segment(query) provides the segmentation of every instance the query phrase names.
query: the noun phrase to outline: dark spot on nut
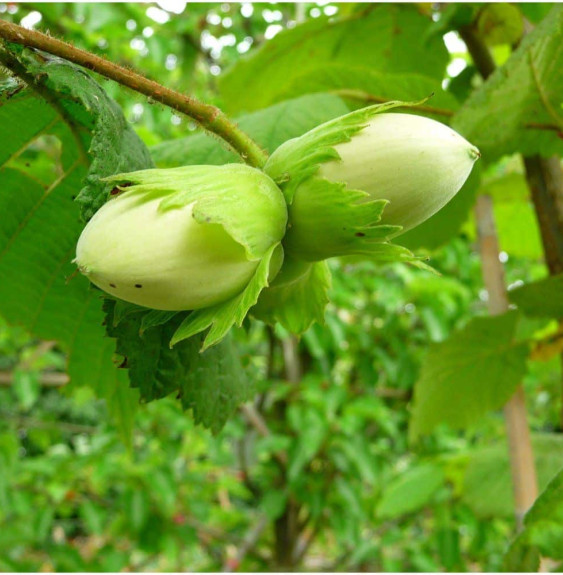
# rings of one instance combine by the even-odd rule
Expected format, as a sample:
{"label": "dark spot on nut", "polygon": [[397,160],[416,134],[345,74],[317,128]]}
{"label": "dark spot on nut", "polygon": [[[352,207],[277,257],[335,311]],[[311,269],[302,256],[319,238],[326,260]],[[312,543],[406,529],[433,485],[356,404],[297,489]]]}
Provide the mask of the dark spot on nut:
{"label": "dark spot on nut", "polygon": [[116,187],[111,190],[110,195],[114,196],[119,194],[122,191],[117,187]]}
{"label": "dark spot on nut", "polygon": [[358,232],[354,235],[357,237],[365,237],[365,233],[361,232]]}
{"label": "dark spot on nut", "polygon": [[108,284],[111,286],[109,287],[116,288],[116,285],[112,283]]}
{"label": "dark spot on nut", "polygon": [[135,287],[138,288],[142,288],[142,285],[140,284],[135,284]]}

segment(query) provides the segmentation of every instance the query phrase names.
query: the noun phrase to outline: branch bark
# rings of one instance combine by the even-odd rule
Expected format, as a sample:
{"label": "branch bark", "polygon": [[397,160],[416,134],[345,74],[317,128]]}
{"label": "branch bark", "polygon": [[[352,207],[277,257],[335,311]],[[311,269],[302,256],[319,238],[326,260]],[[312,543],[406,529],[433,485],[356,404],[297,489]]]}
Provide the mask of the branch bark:
{"label": "branch bark", "polygon": [[558,157],[544,158],[536,156],[523,158],[526,171],[526,177],[539,224],[546,261],[550,274],[554,275],[563,272],[563,174],[561,168],[561,162]]}
{"label": "branch bark", "polygon": [[6,41],[37,49],[70,61],[115,81],[156,101],[192,118],[204,129],[218,136],[248,164],[255,167],[263,167],[267,159],[267,154],[246,134],[219,109],[165,87],[133,71],[120,66],[94,54],[75,47],[68,43],[34,30],[30,30],[0,19],[0,37]]}

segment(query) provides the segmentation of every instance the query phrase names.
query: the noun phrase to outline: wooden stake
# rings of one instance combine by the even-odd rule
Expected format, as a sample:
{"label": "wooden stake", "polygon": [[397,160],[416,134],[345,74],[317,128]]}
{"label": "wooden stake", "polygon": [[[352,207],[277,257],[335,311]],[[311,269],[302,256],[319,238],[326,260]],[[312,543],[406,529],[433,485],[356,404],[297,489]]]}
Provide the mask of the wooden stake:
{"label": "wooden stake", "polygon": [[[517,527],[522,529],[524,516],[537,498],[538,490],[534,459],[527,419],[524,390],[521,383],[503,409],[508,440]],[[476,214],[484,283],[488,292],[488,308],[491,315],[499,315],[508,311],[509,307],[504,278],[504,270],[501,262],[491,196],[482,195],[477,198]]]}

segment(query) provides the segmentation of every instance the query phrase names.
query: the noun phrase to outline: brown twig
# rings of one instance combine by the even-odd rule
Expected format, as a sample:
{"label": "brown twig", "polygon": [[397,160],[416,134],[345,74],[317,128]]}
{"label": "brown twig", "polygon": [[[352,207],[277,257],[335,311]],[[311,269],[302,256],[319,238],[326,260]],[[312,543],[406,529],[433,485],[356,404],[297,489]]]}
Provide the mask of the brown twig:
{"label": "brown twig", "polygon": [[97,73],[190,117],[206,130],[218,136],[232,148],[247,164],[261,168],[267,160],[267,154],[219,109],[161,85],[133,71],[120,66],[94,54],[75,47],[70,44],[40,32],[28,29],[0,19],[0,37],[6,41],[41,50],[77,64]]}
{"label": "brown twig", "polygon": [[[242,404],[240,410],[246,419],[257,432],[263,437],[268,437],[271,433],[265,421],[252,404]],[[273,456],[283,465],[287,465],[287,454],[284,452],[276,452]]]}
{"label": "brown twig", "polygon": [[[48,387],[61,387],[67,385],[69,381],[69,378],[67,374],[58,372],[45,372],[40,374],[39,379],[39,384]],[[13,384],[14,375],[13,372],[7,371],[0,371],[0,385],[9,386]]]}
{"label": "brown twig", "polygon": [[230,572],[237,571],[240,565],[246,556],[256,545],[262,534],[268,525],[268,520],[266,516],[261,516],[255,526],[247,533],[234,557],[227,558],[224,565],[223,564],[222,572]]}
{"label": "brown twig", "polygon": [[3,420],[15,423],[18,427],[56,430],[71,433],[78,433],[91,434],[98,431],[98,427],[94,426],[76,424],[67,422],[57,421],[48,421],[35,419],[30,417],[18,416],[14,417],[4,416]]}

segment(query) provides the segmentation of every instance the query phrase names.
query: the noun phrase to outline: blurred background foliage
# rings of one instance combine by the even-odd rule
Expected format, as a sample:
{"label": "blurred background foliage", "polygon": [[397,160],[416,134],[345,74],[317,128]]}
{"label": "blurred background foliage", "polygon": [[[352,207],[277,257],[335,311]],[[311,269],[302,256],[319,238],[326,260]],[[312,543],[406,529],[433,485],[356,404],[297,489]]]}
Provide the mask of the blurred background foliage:
{"label": "blurred background foliage", "polygon": [[[23,329],[0,320],[0,570],[26,571],[177,571],[302,569],[316,571],[499,571],[515,529],[507,447],[501,411],[490,412],[461,432],[442,425],[413,444],[408,434],[413,392],[430,345],[442,342],[476,317],[486,315],[487,294],[483,287],[472,208],[477,192],[493,196],[508,288],[512,289],[547,275],[538,227],[519,156],[502,153],[488,160],[451,204],[427,224],[405,235],[405,244],[429,256],[440,276],[399,264],[380,266],[354,259],[330,262],[334,277],[325,326],[315,325],[297,342],[282,329],[249,322],[235,335],[243,356],[256,375],[257,398],[252,404],[267,432],[238,413],[217,436],[193,424],[174,397],[151,403],[137,410],[130,449],[125,446],[106,406],[88,387],[67,386],[65,351],[54,342],[34,339]],[[446,122],[483,82],[456,30],[471,23],[489,47],[498,67],[506,62],[524,32],[545,21],[550,4],[439,4],[396,5],[319,3],[189,4],[169,0],[154,4],[0,3],[0,17],[45,31],[224,109],[268,150],[326,120],[379,99],[414,99],[435,93],[427,115]],[[107,80],[97,78],[149,147],[158,166],[236,161],[214,138],[196,133],[194,123]],[[560,359],[553,353],[543,362],[530,362],[524,379],[540,486],[544,487],[563,465]],[[44,139],[26,153],[40,157],[45,173],[52,169],[57,144]],[[530,333],[546,326],[546,321],[527,319],[519,328]],[[556,153],[561,143],[548,141],[549,153]]]}

